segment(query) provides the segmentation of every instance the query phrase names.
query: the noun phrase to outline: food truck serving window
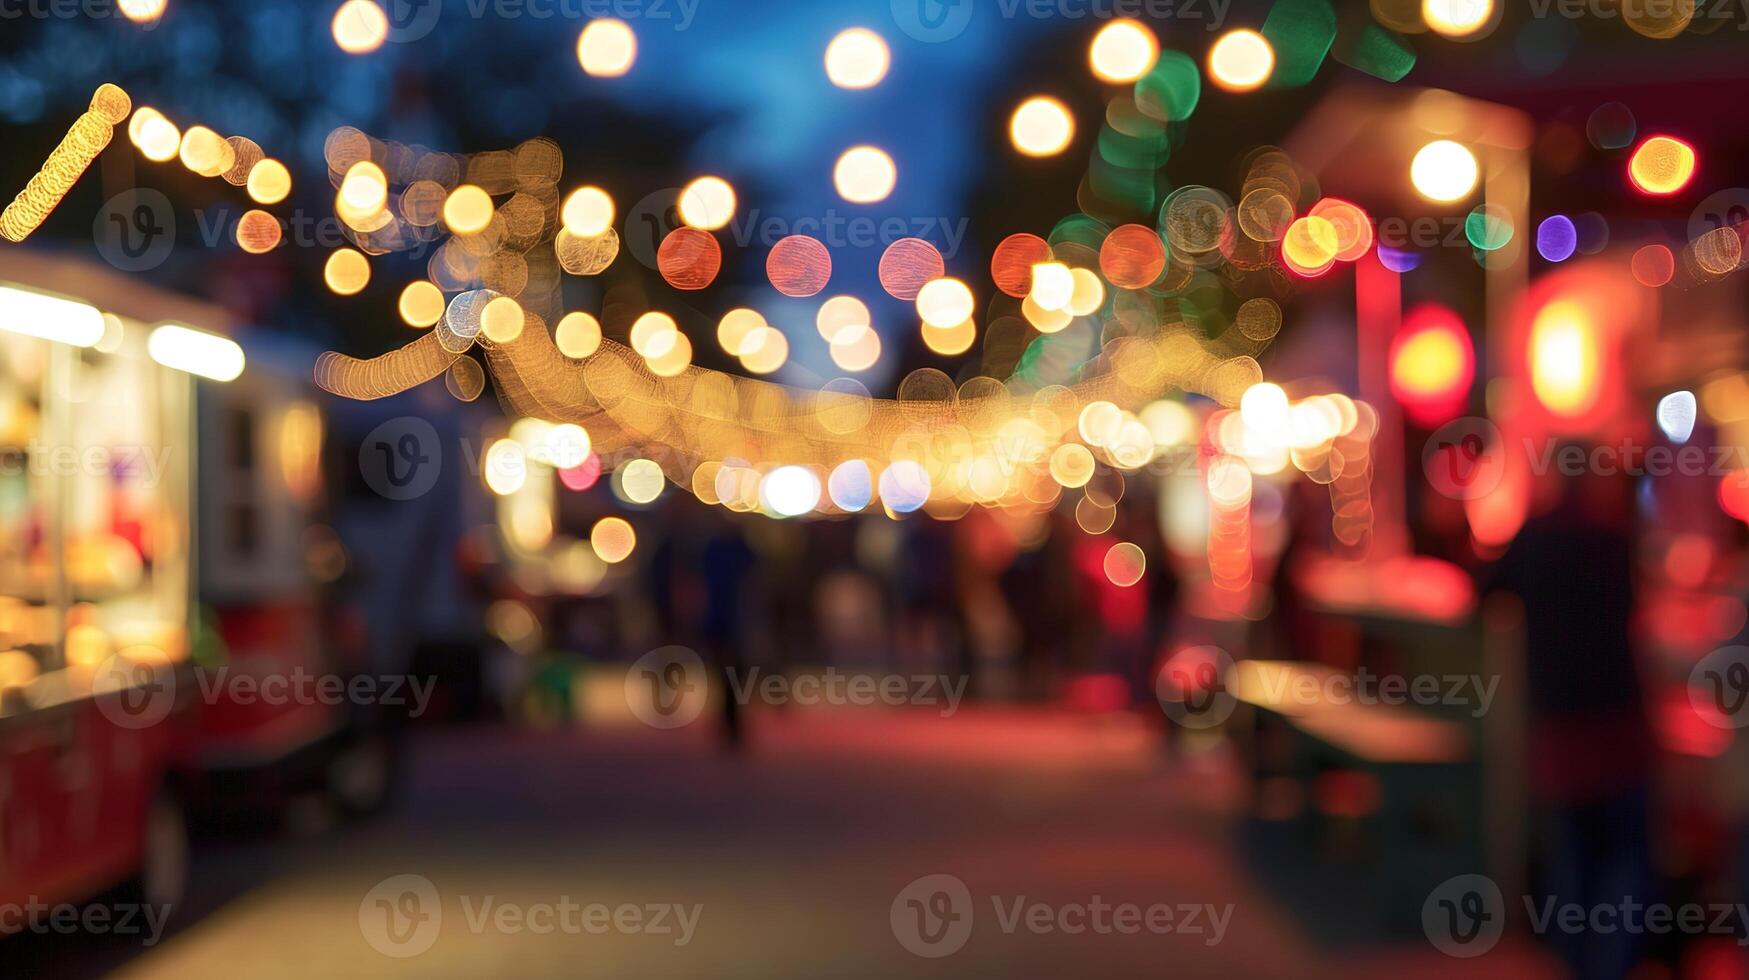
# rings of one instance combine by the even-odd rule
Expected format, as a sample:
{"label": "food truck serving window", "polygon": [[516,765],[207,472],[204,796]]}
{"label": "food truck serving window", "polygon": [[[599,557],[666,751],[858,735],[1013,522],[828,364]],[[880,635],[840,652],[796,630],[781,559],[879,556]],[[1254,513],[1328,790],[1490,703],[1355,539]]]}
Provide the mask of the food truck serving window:
{"label": "food truck serving window", "polygon": [[[0,335],[0,645],[0,650],[28,653],[37,672],[101,664],[114,654],[174,660],[186,655],[189,604],[187,498],[189,384],[185,376],[155,364],[143,351],[144,330],[134,330],[114,352],[106,353],[12,335]],[[0,688],[29,680],[0,670]],[[14,657],[10,662],[19,674],[32,670]]]}

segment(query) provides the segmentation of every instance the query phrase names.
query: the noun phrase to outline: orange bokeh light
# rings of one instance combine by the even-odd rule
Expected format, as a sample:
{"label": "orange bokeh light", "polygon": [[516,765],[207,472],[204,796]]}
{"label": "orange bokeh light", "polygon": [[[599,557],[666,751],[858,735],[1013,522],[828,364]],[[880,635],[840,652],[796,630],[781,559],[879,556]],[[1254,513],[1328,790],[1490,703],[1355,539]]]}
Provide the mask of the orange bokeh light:
{"label": "orange bokeh light", "polygon": [[1442,306],[1428,304],[1411,311],[1392,343],[1389,358],[1391,391],[1410,418],[1425,426],[1437,425],[1454,416],[1462,407],[1474,378],[1475,361],[1473,345],[1465,326],[1456,313]]}

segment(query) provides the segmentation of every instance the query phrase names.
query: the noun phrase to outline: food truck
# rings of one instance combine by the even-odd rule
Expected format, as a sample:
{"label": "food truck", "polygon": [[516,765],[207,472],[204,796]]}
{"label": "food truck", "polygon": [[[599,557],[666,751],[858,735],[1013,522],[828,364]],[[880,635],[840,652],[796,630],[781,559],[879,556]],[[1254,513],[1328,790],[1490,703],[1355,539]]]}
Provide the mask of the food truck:
{"label": "food truck", "polygon": [[336,456],[324,452],[325,403],[308,380],[312,355],[240,328],[219,308],[149,287],[101,266],[13,249],[0,270],[0,633],[0,903],[75,904],[124,883],[155,908],[173,907],[185,888],[189,816],[279,808],[300,795],[321,794],[346,813],[372,812],[386,801],[398,753],[377,704],[331,694],[365,670],[365,611],[342,598],[350,558],[329,514]]}
{"label": "food truck", "polygon": [[187,875],[183,780],[194,714],[191,655],[200,638],[193,635],[192,438],[193,368],[219,375],[241,370],[241,352],[209,328],[224,321],[213,310],[103,273],[13,250],[8,254],[0,289],[0,633],[0,903],[68,904],[131,880],[142,900],[162,908],[179,900]]}

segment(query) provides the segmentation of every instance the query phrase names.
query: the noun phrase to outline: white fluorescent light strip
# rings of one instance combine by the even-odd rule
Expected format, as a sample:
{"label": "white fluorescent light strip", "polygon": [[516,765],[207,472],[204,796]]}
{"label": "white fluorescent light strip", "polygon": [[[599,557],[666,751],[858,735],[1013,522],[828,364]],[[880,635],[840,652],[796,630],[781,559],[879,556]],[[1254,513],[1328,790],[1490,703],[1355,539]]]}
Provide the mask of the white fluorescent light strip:
{"label": "white fluorescent light strip", "polygon": [[105,326],[101,312],[90,305],[73,300],[12,286],[0,286],[0,329],[19,334],[80,347],[91,347],[104,337]]}
{"label": "white fluorescent light strip", "polygon": [[152,359],[163,366],[216,381],[227,382],[239,376],[244,369],[245,357],[241,347],[228,338],[176,323],[165,322],[155,326],[148,337],[147,348]]}

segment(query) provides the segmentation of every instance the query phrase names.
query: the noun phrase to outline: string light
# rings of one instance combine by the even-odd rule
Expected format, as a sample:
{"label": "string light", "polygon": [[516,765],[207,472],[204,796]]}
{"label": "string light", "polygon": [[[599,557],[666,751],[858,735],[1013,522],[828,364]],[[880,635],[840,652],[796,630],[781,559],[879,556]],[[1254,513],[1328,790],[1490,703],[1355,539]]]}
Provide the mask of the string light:
{"label": "string light", "polygon": [[95,92],[87,110],[75,122],[38,171],[0,215],[0,235],[13,242],[21,242],[39,227],[112,138],[114,127],[128,116],[132,101],[120,87],[106,83]]}

